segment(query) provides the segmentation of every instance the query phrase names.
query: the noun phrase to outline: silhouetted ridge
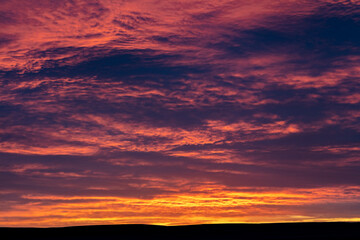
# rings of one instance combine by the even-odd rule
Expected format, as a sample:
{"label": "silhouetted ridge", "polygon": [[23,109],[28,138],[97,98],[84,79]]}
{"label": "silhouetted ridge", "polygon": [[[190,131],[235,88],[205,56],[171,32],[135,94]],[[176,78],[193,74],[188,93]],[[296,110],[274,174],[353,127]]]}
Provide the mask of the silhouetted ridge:
{"label": "silhouetted ridge", "polygon": [[177,226],[137,225],[115,225],[85,226],[58,228],[0,228],[1,238],[14,240],[19,239],[27,239],[46,240],[44,239],[58,240],[62,239],[67,240],[108,240],[123,239],[127,240],[144,239],[154,239],[158,240],[167,239],[182,239],[186,240],[197,239],[204,239],[209,240],[222,239],[226,240],[231,239],[253,239],[276,240],[306,240],[311,239],[344,240],[349,239],[360,240],[360,223],[282,223],[280,224],[216,224]]}

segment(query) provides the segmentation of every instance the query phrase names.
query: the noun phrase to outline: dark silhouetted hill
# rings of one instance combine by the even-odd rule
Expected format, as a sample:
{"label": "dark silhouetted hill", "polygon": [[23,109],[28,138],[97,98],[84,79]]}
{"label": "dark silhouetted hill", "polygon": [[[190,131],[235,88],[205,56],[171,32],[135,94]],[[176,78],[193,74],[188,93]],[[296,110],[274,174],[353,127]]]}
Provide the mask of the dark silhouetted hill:
{"label": "dark silhouetted hill", "polygon": [[331,240],[346,240],[351,239],[356,240],[360,240],[360,223],[281,223],[279,224],[214,224],[181,226],[173,226],[169,227],[165,226],[145,225],[115,225],[93,226],[66,227],[64,228],[0,228],[0,238],[4,240],[25,240],[29,239],[44,240],[117,240],[144,240],[148,239],[165,240],[193,240],[191,239],[203,240],[226,240],[237,239],[242,240],[246,239],[281,240],[316,240],[322,239]]}

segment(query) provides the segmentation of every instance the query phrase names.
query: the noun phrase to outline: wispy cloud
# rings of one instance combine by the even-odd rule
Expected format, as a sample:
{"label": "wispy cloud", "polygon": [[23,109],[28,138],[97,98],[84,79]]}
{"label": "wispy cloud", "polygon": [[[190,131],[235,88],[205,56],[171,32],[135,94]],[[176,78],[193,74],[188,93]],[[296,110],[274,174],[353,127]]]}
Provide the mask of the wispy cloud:
{"label": "wispy cloud", "polygon": [[42,1],[3,0],[0,9],[0,193],[2,200],[0,226],[52,226],[55,221],[57,226],[100,223],[124,223],[179,224],[230,222],[327,221],[358,220],[359,188],[359,93],[359,4],[355,1],[269,1],[196,1],[192,0],[166,1],[112,1],[108,0]]}

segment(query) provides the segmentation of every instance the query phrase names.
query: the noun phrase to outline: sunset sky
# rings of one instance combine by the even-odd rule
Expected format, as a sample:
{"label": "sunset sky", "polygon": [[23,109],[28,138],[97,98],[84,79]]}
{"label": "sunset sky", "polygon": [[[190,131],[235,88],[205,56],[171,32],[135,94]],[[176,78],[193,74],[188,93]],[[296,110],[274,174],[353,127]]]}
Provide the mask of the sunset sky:
{"label": "sunset sky", "polygon": [[360,221],[360,0],[354,0],[126,0],[0,0],[0,226],[41,227],[104,224],[150,224],[173,225],[214,223],[325,221]]}

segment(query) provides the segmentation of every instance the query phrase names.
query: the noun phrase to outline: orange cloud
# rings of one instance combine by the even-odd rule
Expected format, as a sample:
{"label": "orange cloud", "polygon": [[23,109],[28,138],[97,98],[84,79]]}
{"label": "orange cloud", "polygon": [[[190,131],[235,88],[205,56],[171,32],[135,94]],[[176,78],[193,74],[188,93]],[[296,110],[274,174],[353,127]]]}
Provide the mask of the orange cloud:
{"label": "orange cloud", "polygon": [[169,225],[207,223],[359,220],[358,147],[360,129],[358,105],[360,101],[358,78],[359,70],[358,2],[330,0],[313,1],[263,0],[254,1],[212,0],[207,1],[191,0],[156,1],[152,0],[115,1],[111,0],[77,0],[47,1],[14,0],[2,2],[0,8],[0,145],[1,200],[0,226],[62,226],[86,224],[145,223]]}
{"label": "orange cloud", "polygon": [[[229,191],[220,186],[203,186],[198,189],[193,189],[194,194],[179,194],[171,196],[162,196],[152,199],[124,198],[107,196],[103,197],[81,196],[66,197],[46,195],[39,196],[31,195],[23,195],[23,199],[32,200],[29,204],[16,206],[5,212],[0,218],[0,224],[8,226],[63,226],[97,224],[146,223],[166,225],[174,225],[208,223],[251,222],[281,222],[304,221],[328,221],[333,220],[327,212],[321,218],[303,209],[295,209],[300,205],[310,206],[320,204],[328,204],[334,202],[338,204],[352,202],[358,199],[358,192],[343,194],[348,190],[360,190],[355,186],[344,189],[340,188],[306,189],[280,191],[247,192],[240,189],[236,191]],[[343,215],[335,220],[358,221],[357,217]],[[38,219],[37,224],[32,223],[33,218]]]}

